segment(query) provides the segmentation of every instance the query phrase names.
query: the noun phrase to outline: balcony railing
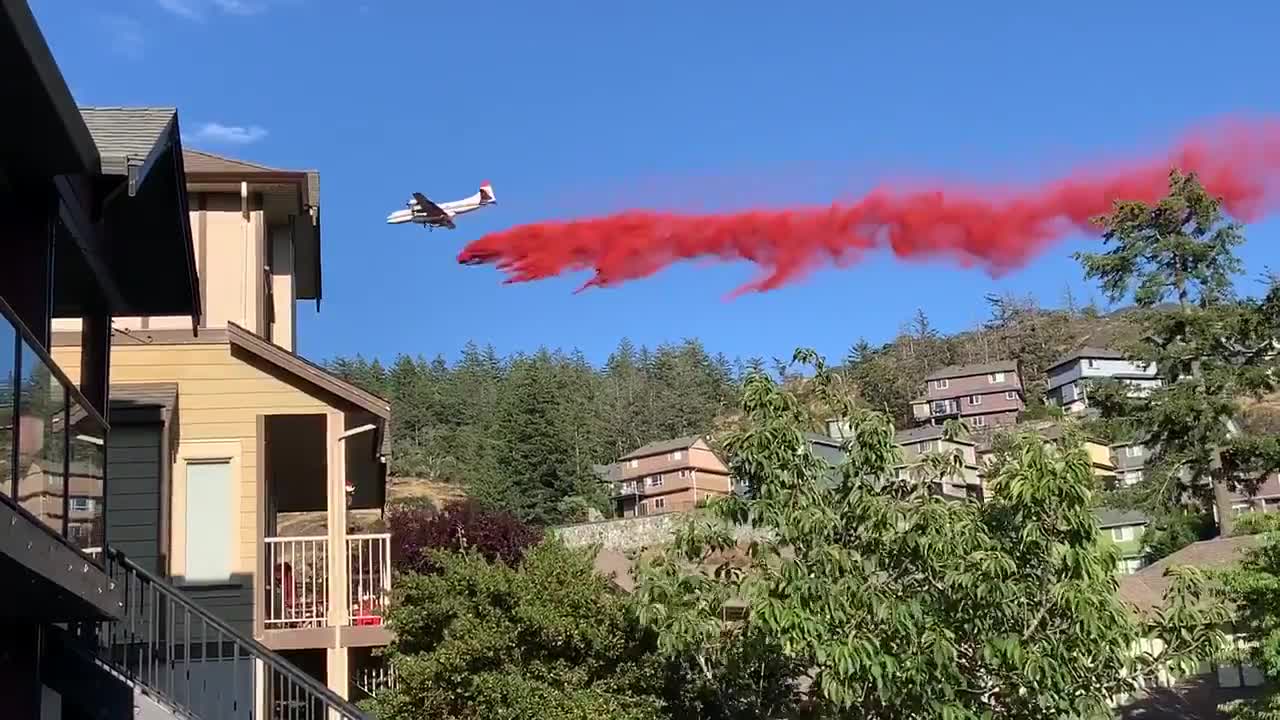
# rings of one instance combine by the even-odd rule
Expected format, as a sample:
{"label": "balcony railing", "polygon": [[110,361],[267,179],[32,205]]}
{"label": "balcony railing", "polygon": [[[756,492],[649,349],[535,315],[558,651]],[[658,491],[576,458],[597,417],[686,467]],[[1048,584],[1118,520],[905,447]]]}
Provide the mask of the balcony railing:
{"label": "balcony railing", "polygon": [[105,443],[108,425],[48,355],[46,351],[4,301],[0,299],[0,494],[55,533],[80,549],[103,546],[105,524]]}
{"label": "balcony railing", "polygon": [[391,586],[390,533],[369,534],[351,535],[347,537],[348,551],[347,555],[348,597],[351,623],[355,625],[380,625],[390,596]]}
{"label": "balcony railing", "polygon": [[[328,538],[323,536],[268,537],[264,545],[267,569],[270,574],[264,623],[266,629],[292,629],[336,625],[380,625],[389,599],[391,574],[389,533],[349,535],[347,539],[345,608],[330,608],[329,596],[334,569]],[[334,611],[342,614],[333,618]]]}

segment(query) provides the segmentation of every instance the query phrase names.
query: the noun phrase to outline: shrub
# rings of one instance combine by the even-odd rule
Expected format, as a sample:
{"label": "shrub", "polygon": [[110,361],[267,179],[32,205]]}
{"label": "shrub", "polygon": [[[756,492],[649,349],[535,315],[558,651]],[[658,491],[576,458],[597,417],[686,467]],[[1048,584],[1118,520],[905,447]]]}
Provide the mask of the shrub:
{"label": "shrub", "polygon": [[507,512],[490,510],[471,500],[452,502],[439,511],[424,506],[406,505],[394,507],[388,513],[388,523],[392,537],[392,563],[397,572],[432,573],[438,570],[437,564],[430,558],[429,551],[439,549],[458,551],[466,549],[474,550],[490,561],[499,561],[510,566],[519,562],[527,548],[539,542],[543,536],[542,532],[526,524]]}

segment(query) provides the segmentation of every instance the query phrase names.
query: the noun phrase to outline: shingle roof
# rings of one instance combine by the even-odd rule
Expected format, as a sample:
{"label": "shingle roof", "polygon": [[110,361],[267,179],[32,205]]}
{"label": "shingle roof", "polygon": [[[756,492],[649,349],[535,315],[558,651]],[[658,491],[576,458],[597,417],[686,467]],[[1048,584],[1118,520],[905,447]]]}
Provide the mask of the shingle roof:
{"label": "shingle roof", "polygon": [[684,437],[650,443],[640,447],[622,456],[619,460],[627,460],[653,456],[675,451],[688,449],[701,439],[698,435]]}
{"label": "shingle roof", "polygon": [[82,107],[80,112],[100,153],[103,174],[127,176],[130,161],[139,164],[147,159],[176,118],[177,108],[149,107]]}
{"label": "shingle roof", "polygon": [[1045,369],[1052,369],[1068,363],[1082,359],[1125,359],[1126,355],[1119,351],[1106,348],[1102,348],[1089,346],[1082,346],[1059,358]]}
{"label": "shingle roof", "polygon": [[110,384],[110,403],[113,408],[120,408],[148,406],[157,406],[172,410],[177,401],[178,387],[176,383],[131,383],[127,384]]}
{"label": "shingle roof", "polygon": [[1017,360],[1006,360],[987,363],[966,365],[954,365],[945,367],[935,371],[926,376],[925,380],[948,379],[984,375],[995,372],[1017,372]]}
{"label": "shingle roof", "polygon": [[942,438],[946,429],[940,425],[925,425],[918,427],[900,430],[895,433],[895,442],[899,444],[909,444]]}
{"label": "shingle roof", "polygon": [[1120,510],[1109,508],[1103,508],[1094,512],[1101,529],[1130,525],[1143,524],[1149,522],[1149,518],[1144,514],[1138,511],[1128,510]]}
{"label": "shingle roof", "polygon": [[183,158],[185,169],[188,174],[216,173],[223,174],[289,173],[293,171],[235,159],[199,150],[185,149]]}
{"label": "shingle roof", "polygon": [[1162,605],[1165,592],[1169,589],[1172,579],[1164,574],[1168,568],[1187,565],[1205,569],[1226,568],[1238,562],[1243,556],[1246,549],[1256,546],[1260,541],[1260,536],[1256,535],[1241,536],[1215,539],[1194,543],[1130,575],[1121,577],[1119,581],[1119,593],[1122,599],[1131,603],[1140,611],[1145,612]]}

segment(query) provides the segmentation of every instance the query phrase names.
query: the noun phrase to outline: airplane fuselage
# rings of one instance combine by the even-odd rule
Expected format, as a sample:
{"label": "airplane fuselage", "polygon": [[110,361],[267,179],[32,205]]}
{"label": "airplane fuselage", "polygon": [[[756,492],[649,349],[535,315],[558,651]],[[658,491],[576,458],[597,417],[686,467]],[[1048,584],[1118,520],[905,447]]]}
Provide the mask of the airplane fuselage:
{"label": "airplane fuselage", "polygon": [[483,193],[478,192],[461,200],[437,203],[434,204],[445,213],[445,217],[429,212],[425,208],[421,208],[416,201],[411,200],[408,208],[391,213],[386,220],[391,224],[398,224],[413,222],[425,225],[448,225],[452,218],[475,211],[488,205],[493,204],[494,200],[486,200]]}

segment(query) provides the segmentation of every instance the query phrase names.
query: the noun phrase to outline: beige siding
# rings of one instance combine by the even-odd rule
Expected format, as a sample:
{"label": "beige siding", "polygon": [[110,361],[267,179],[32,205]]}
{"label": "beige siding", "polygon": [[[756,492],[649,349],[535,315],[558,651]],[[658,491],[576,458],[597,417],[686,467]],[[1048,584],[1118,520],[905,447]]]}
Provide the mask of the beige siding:
{"label": "beige siding", "polygon": [[[239,572],[253,573],[256,567],[257,551],[257,415],[262,414],[324,413],[333,408],[330,404],[234,357],[228,345],[126,345],[122,342],[115,345],[111,361],[111,380],[113,384],[147,382],[173,382],[178,384],[181,410],[178,416],[181,451],[188,455],[205,443],[238,443],[240,474]],[[72,378],[79,377],[79,348],[62,347],[54,349],[54,359]],[[175,494],[174,514],[182,509]],[[175,491],[182,480],[175,474]],[[175,562],[179,553],[174,549]]]}

